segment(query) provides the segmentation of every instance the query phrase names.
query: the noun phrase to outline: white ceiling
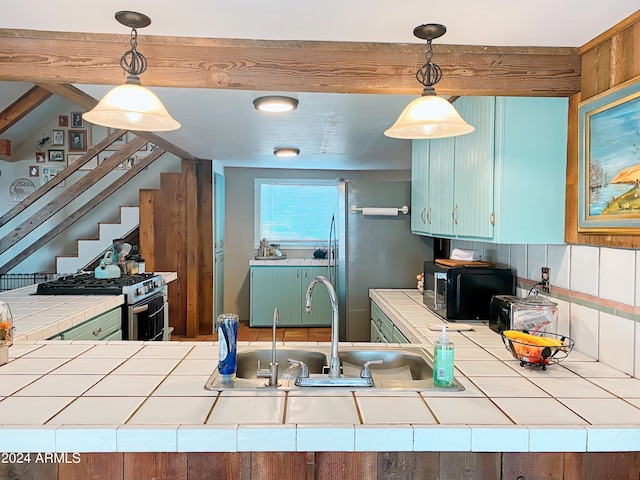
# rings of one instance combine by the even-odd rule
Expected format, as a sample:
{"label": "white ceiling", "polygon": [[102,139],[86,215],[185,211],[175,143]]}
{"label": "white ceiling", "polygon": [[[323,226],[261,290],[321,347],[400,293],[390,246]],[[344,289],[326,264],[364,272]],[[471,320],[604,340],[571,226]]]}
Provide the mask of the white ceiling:
{"label": "white ceiling", "polygon": [[[127,34],[128,30],[113,18],[117,10],[139,11],[151,17],[152,25],[139,31],[139,51],[144,53],[144,34],[219,38],[424,43],[413,36],[413,27],[423,23],[441,23],[447,26],[447,33],[439,42],[446,44],[525,46],[562,46],[579,47],[639,9],[638,0],[540,0],[533,2],[506,0],[430,0],[325,0],[321,3],[299,0],[183,0],[179,2],[164,0],[34,0],[28,1],[0,0],[0,28]],[[414,97],[403,95],[351,95],[308,93],[292,93],[300,102],[298,110],[286,115],[262,114],[253,109],[252,100],[266,92],[153,88],[182,127],[179,131],[160,134],[195,156],[217,160],[227,165],[296,168],[349,169],[410,169],[410,141],[385,138],[382,132],[391,125],[405,105]],[[0,109],[16,100],[16,87],[0,82]],[[279,160],[272,153],[275,147],[298,147],[301,151],[299,159]],[[77,86],[98,99],[107,92],[108,86]],[[40,118],[45,108],[59,112],[59,106],[50,100],[37,110]],[[4,134],[19,137],[28,119]]]}

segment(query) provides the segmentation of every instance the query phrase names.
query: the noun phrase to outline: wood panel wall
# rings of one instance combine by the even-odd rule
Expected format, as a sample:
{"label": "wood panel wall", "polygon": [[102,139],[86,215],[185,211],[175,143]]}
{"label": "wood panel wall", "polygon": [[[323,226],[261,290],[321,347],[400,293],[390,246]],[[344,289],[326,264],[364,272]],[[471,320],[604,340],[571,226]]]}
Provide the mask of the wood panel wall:
{"label": "wood panel wall", "polygon": [[0,464],[0,478],[10,478],[16,480],[134,480],[148,480],[162,478],[186,480],[344,480],[366,479],[389,480],[436,480],[485,480],[508,479],[593,480],[638,479],[640,474],[640,452],[550,453],[413,452],[271,452],[187,453],[171,452],[167,453],[81,453],[75,460],[71,453],[67,455],[68,463],[62,462],[10,464]]}
{"label": "wood panel wall", "polygon": [[177,272],[177,281],[169,283],[169,321],[175,334],[195,337],[200,333],[211,333],[213,323],[213,240],[212,211],[213,173],[211,160],[182,159],[181,173],[161,173],[161,189],[140,190],[140,248],[148,271],[164,271]]}
{"label": "wood panel wall", "polygon": [[640,235],[583,234],[578,232],[578,109],[580,102],[618,86],[625,82],[635,79],[640,80],[640,10],[634,14],[602,34],[584,46],[580,50],[582,66],[581,85],[581,92],[570,97],[568,137],[565,239],[566,243],[584,244],[625,248],[640,248]]}

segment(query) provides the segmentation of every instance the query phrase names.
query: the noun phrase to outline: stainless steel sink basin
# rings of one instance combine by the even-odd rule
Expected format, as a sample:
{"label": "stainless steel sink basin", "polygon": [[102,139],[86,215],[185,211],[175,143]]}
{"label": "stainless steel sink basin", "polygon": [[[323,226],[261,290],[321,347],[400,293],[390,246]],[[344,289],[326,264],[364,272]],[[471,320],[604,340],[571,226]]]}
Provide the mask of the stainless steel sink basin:
{"label": "stainless steel sink basin", "polygon": [[[289,367],[288,359],[294,359],[304,362],[308,367],[310,373],[322,373],[324,365],[327,365],[327,358],[325,354],[317,351],[290,349],[276,349],[276,361],[279,365],[280,375]],[[237,359],[237,378],[253,379],[257,379],[257,362],[261,361],[261,368],[267,368],[272,359],[272,353],[271,349],[257,349],[238,352]]]}
{"label": "stainless steel sink basin", "polygon": [[356,366],[360,368],[368,361],[382,360],[383,364],[371,364],[370,368],[372,372],[383,372],[393,370],[412,380],[422,380],[432,378],[433,372],[431,365],[426,360],[423,356],[414,353],[397,350],[352,350],[350,351],[339,351],[339,357],[343,365],[343,370],[352,366]]}
{"label": "stainless steel sink basin", "polygon": [[[342,370],[345,375],[360,375],[361,367],[368,361],[382,360],[383,364],[370,364],[375,389],[430,391],[436,392],[465,390],[457,380],[452,387],[445,388],[434,386],[433,381],[433,373],[430,354],[424,349],[419,347],[405,347],[398,350],[384,347],[373,347],[365,349],[357,347],[346,347],[339,350]],[[266,379],[257,377],[257,362],[261,361],[261,368],[268,368],[272,353],[270,348],[244,350],[238,351],[238,364],[236,381],[230,384],[223,383],[216,368],[203,388],[209,390],[251,390],[268,388]],[[278,388],[288,390],[306,389],[319,387],[296,387],[293,378],[281,378],[289,366],[288,359],[303,361],[308,366],[310,375],[324,374],[328,376],[327,371],[329,348],[321,347],[311,347],[307,349],[277,349],[276,354],[280,377]],[[372,388],[370,387],[354,387],[358,388]]]}

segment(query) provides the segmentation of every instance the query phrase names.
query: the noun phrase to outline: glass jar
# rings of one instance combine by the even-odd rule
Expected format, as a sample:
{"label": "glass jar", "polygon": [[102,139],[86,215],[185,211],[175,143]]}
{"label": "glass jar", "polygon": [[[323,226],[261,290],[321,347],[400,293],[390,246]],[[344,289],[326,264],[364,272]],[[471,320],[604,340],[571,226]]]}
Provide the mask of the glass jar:
{"label": "glass jar", "polygon": [[7,303],[0,301],[0,347],[6,346],[8,347],[13,344],[13,320],[11,312]]}

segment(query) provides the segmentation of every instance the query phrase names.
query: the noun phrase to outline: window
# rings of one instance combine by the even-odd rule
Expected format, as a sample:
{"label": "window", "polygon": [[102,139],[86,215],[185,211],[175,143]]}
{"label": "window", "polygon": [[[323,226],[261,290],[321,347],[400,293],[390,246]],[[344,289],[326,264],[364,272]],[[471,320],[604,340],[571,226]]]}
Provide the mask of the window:
{"label": "window", "polygon": [[327,243],[331,219],[333,214],[337,207],[337,181],[331,180],[307,180],[255,179],[255,235],[254,242],[256,249],[261,238],[266,238],[269,242],[291,247],[307,247],[311,248],[318,243]]}

